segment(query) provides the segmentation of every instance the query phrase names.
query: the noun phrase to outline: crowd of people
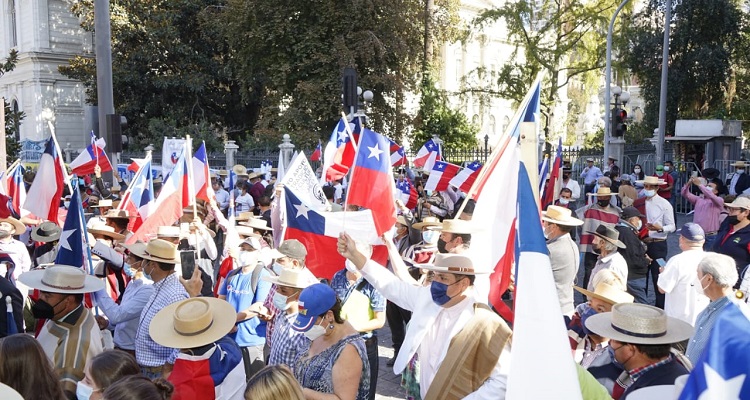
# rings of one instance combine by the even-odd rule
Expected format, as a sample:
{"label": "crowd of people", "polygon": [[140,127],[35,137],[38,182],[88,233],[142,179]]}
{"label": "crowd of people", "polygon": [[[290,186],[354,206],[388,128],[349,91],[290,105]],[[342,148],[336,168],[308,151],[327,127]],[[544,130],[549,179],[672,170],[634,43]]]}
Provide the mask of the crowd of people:
{"label": "crowd of people", "polygon": [[[492,266],[476,265],[471,240],[478,227],[472,220],[475,203],[455,188],[434,192],[423,190],[423,177],[414,179],[419,201],[411,210],[396,199],[397,218],[392,231],[381,238],[389,255],[384,266],[374,260],[373,247],[341,232],[335,250],[342,258],[332,277],[319,276],[307,266],[308,253],[323,250],[282,236],[282,186],[271,177],[236,165],[237,183],[228,188],[227,170],[211,176],[214,198],[184,210],[182,219],[155,231],[146,242],[130,242],[133,215],[117,206],[126,183],[118,179],[120,189],[108,189],[99,172],[78,181],[86,216],[93,266],[55,264],[57,253],[69,245],[70,232],[62,229],[63,221],[43,221],[32,216],[0,218],[0,290],[9,310],[0,314],[0,393],[28,399],[374,399],[379,379],[378,331],[388,323],[395,353],[386,363],[401,379],[406,399],[503,399],[511,366],[512,327],[488,305]],[[631,174],[621,175],[614,159],[601,171],[591,158],[580,176],[583,188],[565,165],[558,199],[542,211],[542,223],[560,307],[560,321],[567,326],[571,353],[577,364],[581,391],[587,399],[626,399],[646,387],[671,387],[700,358],[714,323],[726,305],[738,301],[734,289],[748,290],[750,283],[740,279],[750,261],[750,194],[744,194],[741,163],[726,185],[717,178],[693,177],[679,192],[695,206],[694,221],[679,228],[679,249],[670,249],[666,238],[677,229],[674,210],[674,179],[668,179],[671,165],[658,166],[652,177],[636,166]],[[347,203],[345,180],[323,186],[329,212],[359,209]],[[60,203],[61,211],[70,206],[67,195]],[[575,290],[584,296],[584,302],[576,302]],[[732,198],[722,196],[727,185]],[[512,286],[504,296],[512,298]]]}

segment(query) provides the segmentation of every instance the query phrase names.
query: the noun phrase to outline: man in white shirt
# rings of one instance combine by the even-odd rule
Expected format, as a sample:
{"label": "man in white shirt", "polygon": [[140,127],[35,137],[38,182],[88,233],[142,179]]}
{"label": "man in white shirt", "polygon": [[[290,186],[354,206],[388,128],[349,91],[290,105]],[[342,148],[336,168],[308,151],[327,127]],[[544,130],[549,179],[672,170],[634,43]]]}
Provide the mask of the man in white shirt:
{"label": "man in white shirt", "polygon": [[403,345],[394,364],[394,373],[401,373],[414,355],[418,354],[420,362],[420,390],[422,398],[437,398],[439,393],[450,393],[458,398],[487,399],[504,399],[510,367],[510,330],[503,320],[485,305],[475,299],[473,284],[475,275],[484,272],[476,270],[470,258],[460,254],[440,254],[436,256],[435,264],[426,266],[435,273],[431,286],[415,286],[401,280],[385,268],[370,260],[357,250],[353,239],[343,232],[338,241],[338,251],[355,265],[369,282],[388,299],[413,312]]}
{"label": "man in white shirt", "polygon": [[26,272],[30,271],[32,265],[29,253],[24,243],[14,238],[15,235],[20,235],[26,231],[25,225],[18,220],[12,217],[9,217],[0,219],[0,254],[6,254],[13,262],[14,266],[13,275],[13,279],[16,280],[16,285],[23,297],[25,302],[28,296],[29,288],[22,283],[17,281],[19,275]]}
{"label": "man in white shirt", "polygon": [[659,275],[658,284],[658,290],[665,295],[665,311],[668,316],[680,319],[694,326],[697,315],[708,305],[709,300],[705,295],[699,294],[695,287],[697,279],[697,267],[706,253],[702,250],[705,237],[703,229],[695,223],[685,223],[680,232],[679,245],[682,253],[672,256]]}
{"label": "man in white shirt", "polygon": [[650,303],[652,292],[655,297],[655,301],[651,304],[664,309],[664,294],[658,292],[657,288],[660,266],[656,260],[661,259],[666,260],[668,251],[667,238],[669,233],[675,231],[675,226],[673,208],[667,200],[657,194],[659,186],[667,183],[655,176],[647,176],[644,180],[635,181],[644,185],[643,193],[646,197],[645,206],[647,222],[648,236],[643,239],[643,242],[647,244],[647,254],[652,260],[649,267],[649,271],[653,285],[653,289],[647,289]]}
{"label": "man in white shirt", "polygon": [[228,192],[223,188],[219,179],[214,178],[212,181],[212,187],[215,193],[216,204],[224,215],[226,216],[229,203],[230,196]]}
{"label": "man in white shirt", "polygon": [[571,179],[571,175],[572,169],[569,167],[563,167],[563,179],[561,185],[562,188],[566,188],[570,189],[572,193],[571,198],[574,203],[580,198],[580,194],[581,190],[579,183],[575,179]]}
{"label": "man in white shirt", "polygon": [[[622,282],[627,282],[628,268],[627,263],[624,258],[617,250],[626,248],[625,244],[619,240],[619,231],[605,225],[600,225],[596,230],[587,232],[595,236],[593,243],[594,252],[600,253],[598,259],[591,273],[592,277],[602,270],[609,269],[616,273],[621,278]],[[592,279],[588,283],[587,290],[592,292],[595,291],[594,280]]]}

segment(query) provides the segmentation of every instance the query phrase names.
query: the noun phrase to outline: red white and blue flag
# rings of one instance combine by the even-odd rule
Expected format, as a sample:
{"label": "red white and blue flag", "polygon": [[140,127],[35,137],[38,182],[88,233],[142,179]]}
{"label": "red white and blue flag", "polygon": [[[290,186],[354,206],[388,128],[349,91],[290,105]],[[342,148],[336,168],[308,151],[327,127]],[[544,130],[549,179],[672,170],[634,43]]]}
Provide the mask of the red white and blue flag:
{"label": "red white and blue flag", "polygon": [[7,183],[8,192],[7,194],[11,199],[13,211],[15,211],[18,215],[23,216],[27,215],[28,211],[24,210],[22,206],[25,202],[27,194],[25,184],[23,180],[24,168],[20,163],[12,169],[14,170],[8,172]]}
{"label": "red white and blue flag", "polygon": [[322,157],[322,144],[320,140],[314,151],[311,155],[310,157],[310,161],[320,161]]}
{"label": "red white and blue flag", "polygon": [[386,137],[368,129],[363,129],[359,142],[359,148],[354,165],[346,203],[360,206],[372,211],[372,215],[378,236],[389,230],[395,223],[395,206],[393,201],[383,201],[383,199],[393,199],[393,177],[391,171],[389,152],[390,142]]}
{"label": "red white and blue flag", "polygon": [[448,187],[452,179],[457,176],[461,168],[457,165],[456,165],[441,161],[436,161],[425,184],[424,188],[427,190],[436,191],[445,191]]}
{"label": "red white and blue flag", "polygon": [[209,202],[216,196],[211,185],[210,174],[210,169],[204,141],[200,148],[195,153],[192,159],[192,165],[194,180],[194,193],[197,198]]}
{"label": "red white and blue flag", "polygon": [[80,203],[80,197],[78,187],[74,186],[73,192],[67,214],[57,246],[57,253],[55,263],[60,264],[78,267],[80,268],[84,266],[84,246],[82,216],[82,209]]}
{"label": "red white and blue flag", "polygon": [[416,207],[418,199],[418,194],[413,184],[412,184],[406,176],[403,180],[396,182],[396,198],[401,200],[407,208],[412,209]]}
{"label": "red white and blue flag", "polygon": [[466,165],[456,176],[451,179],[449,183],[463,192],[468,192],[480,173],[482,166],[479,162],[475,161]]}
{"label": "red white and blue flag", "polygon": [[93,132],[91,132],[91,142],[84,151],[80,154],[69,165],[73,174],[84,176],[94,173],[96,164],[100,166],[102,172],[112,171],[113,167],[104,150],[106,143],[103,138],[97,139]]}
{"label": "red white and blue flag", "polygon": [[428,171],[432,169],[435,162],[442,160],[442,151],[441,147],[434,139],[430,139],[421,147],[413,161],[413,165],[418,168],[422,168]]}
{"label": "red white and blue flag", "polygon": [[395,167],[401,166],[407,164],[407,157],[406,159],[404,148],[397,143],[389,139],[390,143],[391,161],[391,165]]}
{"label": "red white and blue flag", "polygon": [[41,157],[36,175],[39,179],[35,179],[28,191],[26,199],[22,207],[39,218],[43,218],[54,222],[58,222],[58,213],[66,175],[59,158],[54,140],[51,136],[47,141],[44,152]]}
{"label": "red white and blue flag", "polygon": [[142,224],[151,214],[154,198],[153,179],[151,165],[151,159],[147,158],[143,164],[141,165],[131,181],[130,185],[118,208],[127,210],[129,214],[136,217],[131,220],[132,225],[128,228],[134,232],[138,230]]}
{"label": "red white and blue flag", "polygon": [[[562,140],[560,137],[559,140],[555,158],[551,164],[549,178],[542,192],[540,204],[543,208],[550,204],[552,204],[559,195],[560,185],[560,180],[562,165]],[[540,182],[544,182],[543,178],[540,174]]]}
{"label": "red white and blue flag", "polygon": [[171,400],[191,400],[242,399],[246,383],[244,365],[241,350],[233,340],[225,336],[215,343],[215,348],[201,355],[193,355],[179,352],[168,380],[176,387]]}
{"label": "red white and blue flag", "polygon": [[321,183],[334,181],[343,178],[349,171],[353,163],[356,152],[355,147],[359,135],[360,129],[359,119],[355,118],[353,123],[349,123],[342,117],[334,129],[323,153],[323,169],[321,179]]}

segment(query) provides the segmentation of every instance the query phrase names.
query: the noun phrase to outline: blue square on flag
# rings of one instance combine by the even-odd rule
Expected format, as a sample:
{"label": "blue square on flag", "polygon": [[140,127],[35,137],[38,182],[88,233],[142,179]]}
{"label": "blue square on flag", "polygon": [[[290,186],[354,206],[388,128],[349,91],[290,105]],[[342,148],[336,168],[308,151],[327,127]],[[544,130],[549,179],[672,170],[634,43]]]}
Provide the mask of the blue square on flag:
{"label": "blue square on flag", "polygon": [[364,167],[373,170],[387,173],[390,168],[390,143],[388,139],[383,136],[376,133],[365,128],[363,132],[367,133],[361,136],[359,146],[356,165],[358,167]]}
{"label": "blue square on flag", "polygon": [[288,227],[315,234],[325,235],[325,218],[310,208],[305,204],[287,188],[285,190],[285,196]]}

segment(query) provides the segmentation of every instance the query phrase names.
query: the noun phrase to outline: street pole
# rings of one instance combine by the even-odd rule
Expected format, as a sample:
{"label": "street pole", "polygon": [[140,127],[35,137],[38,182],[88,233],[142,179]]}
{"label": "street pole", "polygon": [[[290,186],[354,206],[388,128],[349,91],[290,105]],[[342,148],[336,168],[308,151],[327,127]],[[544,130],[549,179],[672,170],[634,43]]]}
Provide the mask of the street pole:
{"label": "street pole", "polygon": [[656,142],[656,155],[655,157],[656,165],[663,164],[664,148],[663,143],[665,139],[666,127],[667,99],[668,77],[669,39],[670,35],[671,13],[672,1],[668,0],[666,2],[663,46],[661,80],[659,112],[658,140]]}
{"label": "street pole", "polygon": [[606,163],[610,155],[609,140],[610,140],[611,120],[610,102],[611,96],[611,75],[613,28],[616,19],[619,13],[630,0],[623,0],[616,10],[612,17],[608,28],[606,54],[605,81],[605,90],[604,99],[606,106],[604,136],[604,142],[603,146],[604,150],[603,161]]}
{"label": "street pole", "polygon": [[[109,0],[94,0],[96,68],[99,135],[109,144],[113,143],[113,139],[107,125],[107,114],[114,114],[112,70],[111,40],[110,19],[110,5]],[[113,145],[107,146],[107,154],[116,168],[118,161],[116,152],[112,151]],[[110,172],[103,173],[104,181],[112,182],[113,174]]]}

